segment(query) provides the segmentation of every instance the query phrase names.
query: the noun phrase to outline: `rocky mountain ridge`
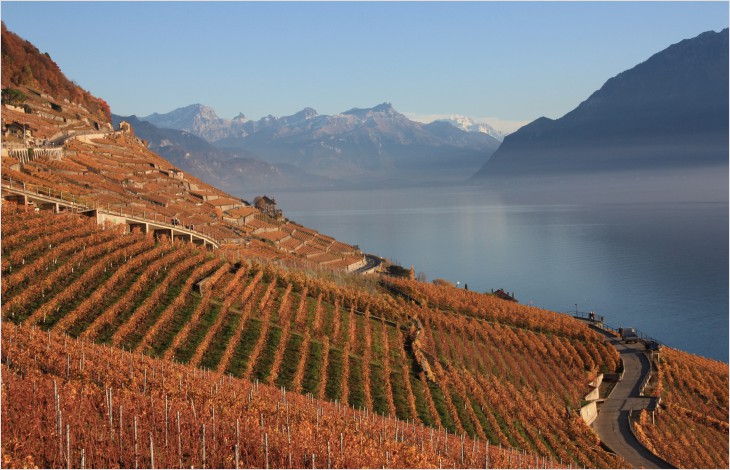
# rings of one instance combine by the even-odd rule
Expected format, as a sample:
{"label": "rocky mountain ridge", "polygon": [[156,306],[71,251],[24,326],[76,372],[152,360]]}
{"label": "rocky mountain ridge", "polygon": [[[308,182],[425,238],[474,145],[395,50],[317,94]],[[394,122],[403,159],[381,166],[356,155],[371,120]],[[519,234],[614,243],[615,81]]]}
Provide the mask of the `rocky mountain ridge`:
{"label": "rocky mountain ridge", "polygon": [[335,115],[320,115],[311,107],[289,116],[267,116],[256,121],[248,119],[242,114],[231,120],[219,118],[211,108],[200,104],[192,105],[164,114],[154,114],[141,118],[160,127],[169,127],[187,131],[205,139],[219,148],[245,150],[270,163],[292,165],[324,177],[357,182],[402,178],[410,181],[448,179],[462,179],[472,173],[499,147],[499,141],[490,135],[465,131],[443,123],[425,124],[413,121],[394,109],[390,103],[383,103],[371,108],[354,108]]}

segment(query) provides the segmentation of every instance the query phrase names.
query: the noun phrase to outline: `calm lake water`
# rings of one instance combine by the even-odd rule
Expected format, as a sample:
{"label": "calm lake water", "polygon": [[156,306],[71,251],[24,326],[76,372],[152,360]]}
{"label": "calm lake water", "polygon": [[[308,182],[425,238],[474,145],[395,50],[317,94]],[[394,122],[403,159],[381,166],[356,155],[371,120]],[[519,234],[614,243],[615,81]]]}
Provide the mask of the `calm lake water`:
{"label": "calm lake water", "polygon": [[559,311],[575,310],[598,312],[611,327],[632,326],[673,347],[728,362],[728,201],[683,203],[547,204],[506,203],[495,195],[474,187],[439,187],[433,188],[357,191],[281,192],[275,196],[286,217],[350,244],[358,244],[363,251],[386,257],[426,274],[428,280],[444,278],[479,291],[502,288],[514,293],[520,302]]}

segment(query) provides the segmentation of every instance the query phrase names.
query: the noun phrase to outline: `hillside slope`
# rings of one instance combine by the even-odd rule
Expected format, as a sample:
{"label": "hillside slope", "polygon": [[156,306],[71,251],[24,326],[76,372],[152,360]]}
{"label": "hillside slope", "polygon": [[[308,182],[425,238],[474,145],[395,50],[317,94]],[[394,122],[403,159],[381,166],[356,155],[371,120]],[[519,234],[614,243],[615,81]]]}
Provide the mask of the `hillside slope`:
{"label": "hillside slope", "polygon": [[[3,94],[3,126],[17,131],[3,133],[2,170],[3,184],[26,192],[12,197],[28,202],[28,196],[41,193],[78,210],[95,211],[97,216],[114,217],[129,224],[129,219],[151,221],[169,230],[178,227],[207,236],[219,245],[260,258],[336,270],[354,270],[365,262],[358,249],[288,220],[273,206],[262,211],[180,169],[149,149],[129,125],[115,132],[110,123],[95,121],[99,117],[83,105],[51,95],[53,91],[83,97],[88,106],[102,101],[77,88],[63,76],[58,67],[31,45],[3,28],[3,42],[13,46],[3,50],[3,63],[8,62],[8,71],[25,60],[40,78],[23,78],[39,88],[20,87],[29,93]],[[50,204],[36,199],[32,203],[40,206]]]}
{"label": "hillside slope", "polygon": [[[185,173],[148,149],[130,127],[117,131],[79,119],[66,129],[66,107],[46,113],[5,107],[22,123],[42,123],[34,137],[60,134],[57,148],[18,139],[12,149],[3,144],[3,194],[0,231],[2,290],[2,465],[10,467],[279,467],[518,467],[626,467],[626,462],[602,448],[595,433],[581,419],[580,410],[595,378],[619,369],[617,352],[582,322],[569,316],[505,301],[491,295],[408,280],[359,276],[338,272],[362,261],[358,250],[286,219],[267,215]],[[708,439],[688,440],[693,428],[660,425],[655,447],[673,437],[694,448],[682,465],[702,465],[727,430],[720,417],[727,409],[727,374],[690,356],[668,357],[667,404],[680,406],[684,415],[720,429]],[[220,250],[198,245],[170,230],[171,218],[205,232],[221,244]],[[124,224],[96,223],[100,213],[126,220]],[[56,99],[44,92],[31,99],[37,107]],[[669,386],[703,369],[676,392]],[[163,224],[163,230],[142,232],[145,223]],[[686,399],[689,390],[699,393],[701,402]]]}
{"label": "hillside slope", "polygon": [[662,399],[662,407],[655,416],[645,411],[640,414],[634,424],[637,435],[645,446],[678,468],[728,468],[730,454],[728,424],[728,366],[724,363],[668,348],[657,357],[659,373],[658,379],[653,385],[652,393]]}
{"label": "hillside slope", "polygon": [[474,182],[522,176],[612,172],[620,171],[681,169],[717,165],[727,165],[728,143],[728,29],[721,32],[707,32],[669,47],[633,68],[612,78],[575,109],[559,119],[540,118],[506,137],[502,146],[473,177]]}
{"label": "hillside slope", "polygon": [[109,105],[103,100],[95,97],[66,78],[56,64],[47,53],[42,55],[35,46],[8,30],[3,21],[2,26],[2,89],[18,89],[26,94],[37,94],[41,91],[50,95],[60,102],[56,106],[62,105],[62,102],[79,104],[97,121],[102,124],[108,124],[111,120]]}
{"label": "hillside slope", "polygon": [[[576,414],[589,383],[599,372],[617,368],[616,353],[580,322],[569,317],[506,302],[489,295],[436,287],[433,295],[446,296],[453,307],[443,311],[415,306],[389,294],[370,281],[340,278],[342,285],[307,275],[301,271],[251,263],[228,252],[226,259],[189,243],[101,229],[92,222],[83,223],[78,215],[28,212],[9,203],[3,206],[3,321],[104,344],[279,387],[406,420],[449,431],[454,447],[462,434],[503,447],[511,447],[551,460],[592,467],[622,467],[622,462],[599,448],[595,435]],[[429,288],[419,284],[397,284],[400,289]],[[196,284],[204,278],[208,279],[201,293]]]}
{"label": "hillside slope", "polygon": [[[595,374],[617,370],[617,352],[579,321],[568,316],[508,302],[491,295],[393,278],[383,286],[360,278],[339,277],[338,283],[314,277],[301,271],[252,263],[228,253],[225,258],[189,244],[101,228],[72,214],[37,213],[5,203],[2,216],[3,330],[14,335],[4,337],[3,363],[13,375],[9,387],[13,396],[32,396],[33,382],[50,390],[51,378],[60,382],[63,396],[72,395],[90,379],[114,390],[115,401],[126,395],[125,414],[141,391],[155,390],[157,424],[143,423],[160,446],[163,391],[180,407],[179,389],[176,379],[180,366],[120,353],[121,349],[206,369],[209,373],[184,372],[201,380],[212,377],[200,390],[216,390],[234,378],[244,397],[252,380],[363,410],[363,419],[384,415],[400,418],[404,430],[418,423],[435,429],[414,431],[418,448],[418,436],[442,435],[431,445],[446,462],[446,446],[454,453],[462,434],[497,447],[518,449],[507,454],[507,466],[523,467],[537,457],[546,466],[626,467],[626,463],[598,447],[598,438],[577,414]],[[637,423],[649,440],[646,446],[682,466],[714,466],[722,461],[722,443],[727,441],[727,365],[666,349],[658,364],[662,386],[651,385],[664,399],[655,427],[645,416]],[[54,466],[63,464],[62,455],[40,441],[3,437],[4,454]],[[21,399],[3,400],[5,429],[28,430]],[[232,466],[230,452],[210,444],[210,459],[224,459],[220,466]],[[48,330],[62,359],[31,353],[46,347]],[[80,423],[79,407],[66,404],[63,422]],[[112,441],[108,452],[87,451],[90,459],[118,458]],[[363,456],[362,464],[400,458],[380,454]],[[317,440],[308,451],[324,459],[326,442]],[[55,419],[46,408],[36,407],[33,415],[43,422]],[[97,394],[98,426],[102,426],[108,412]],[[208,427],[221,426],[226,410],[218,408]],[[84,353],[99,367],[75,367]],[[317,417],[300,415],[302,426],[317,427]],[[119,379],[98,371],[113,362]],[[366,439],[369,431],[355,426],[353,439]],[[60,347],[63,333],[70,335],[71,350]],[[185,422],[190,426],[192,409],[186,400]],[[127,379],[126,371],[131,359],[137,371]],[[321,427],[330,422],[322,412],[316,412]],[[166,374],[168,387],[159,388],[161,370]],[[33,347],[22,345],[33,330]],[[421,465],[407,456],[400,464]],[[91,341],[112,347],[94,350]],[[230,433],[232,417],[220,432]],[[342,412],[339,406],[321,404],[325,408]],[[195,287],[202,279],[208,279],[202,290]],[[174,448],[164,458],[177,458]]]}
{"label": "hillside slope", "polygon": [[2,408],[3,440],[3,466],[10,468],[318,468],[411,468],[460,467],[523,468],[527,466],[558,469],[556,462],[467,438],[462,439],[425,426],[283,391],[279,388],[204,372],[191,367],[73,340],[64,336],[5,325],[2,351],[3,399]]}

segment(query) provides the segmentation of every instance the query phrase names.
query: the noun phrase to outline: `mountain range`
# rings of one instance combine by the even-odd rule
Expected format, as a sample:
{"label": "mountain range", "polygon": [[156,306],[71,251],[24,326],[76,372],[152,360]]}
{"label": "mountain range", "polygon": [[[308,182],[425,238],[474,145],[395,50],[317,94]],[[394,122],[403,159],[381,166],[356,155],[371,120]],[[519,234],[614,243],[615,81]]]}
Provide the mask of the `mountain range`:
{"label": "mountain range", "polygon": [[656,171],[728,164],[728,28],[720,32],[706,32],[694,38],[681,41],[654,55],[644,62],[610,79],[579,106],[559,119],[539,118],[505,138],[503,144],[474,176],[473,181],[502,180],[517,176],[540,176],[644,170]]}
{"label": "mountain range", "polygon": [[188,132],[204,139],[218,148],[234,152],[244,152],[275,166],[286,165],[320,177],[355,183],[369,182],[374,184],[391,179],[413,182],[435,180],[463,180],[475,171],[500,146],[500,141],[491,135],[480,132],[468,132],[447,122],[420,123],[409,119],[394,109],[389,102],[370,108],[356,108],[334,115],[320,115],[310,107],[290,116],[276,117],[270,115],[258,120],[251,120],[240,114],[232,119],[220,119],[212,108],[198,104],[192,105],[163,114],[156,113],[139,118],[161,128],[170,128]]}
{"label": "mountain range", "polygon": [[470,178],[474,182],[502,181],[516,176],[548,178],[570,175],[645,170],[656,171],[728,164],[728,29],[718,32],[708,32],[673,45],[612,78],[572,111],[558,119],[540,118],[505,137],[491,127],[457,115],[426,124],[410,120],[386,102],[371,108],[354,108],[335,115],[322,115],[310,107],[289,116],[268,116],[254,121],[241,114],[231,119],[220,118],[212,108],[197,103],[163,114],[156,113],[137,119],[135,129],[155,150],[181,167],[232,192],[240,187],[317,188],[337,186],[421,183],[428,181],[455,182]]}
{"label": "mountain range", "polygon": [[201,138],[187,131],[167,128],[159,128],[151,123],[140,119],[135,116],[121,116],[112,114],[113,125],[118,127],[121,120],[130,123],[136,135],[147,142],[148,147],[178,167],[211,184],[232,193],[239,193],[242,188],[249,192],[255,190],[268,191],[295,187],[303,189],[328,187],[337,184],[334,180],[309,173],[291,165],[281,164],[277,165],[265,162],[245,150],[230,150],[218,148]]}

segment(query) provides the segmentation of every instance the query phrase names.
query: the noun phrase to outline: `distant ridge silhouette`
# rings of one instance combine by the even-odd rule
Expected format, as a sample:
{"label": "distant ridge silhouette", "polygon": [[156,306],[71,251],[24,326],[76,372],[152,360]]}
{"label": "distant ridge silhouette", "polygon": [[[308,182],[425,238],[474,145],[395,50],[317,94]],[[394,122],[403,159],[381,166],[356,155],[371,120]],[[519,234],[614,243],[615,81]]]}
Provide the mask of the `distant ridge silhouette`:
{"label": "distant ridge silhouette", "polygon": [[671,169],[728,163],[728,28],[720,32],[705,32],[694,38],[681,41],[654,55],[644,62],[610,79],[579,106],[559,119],[539,118],[505,138],[503,144],[473,177],[473,181],[514,176],[535,176],[582,172],[620,171],[643,169]]}

